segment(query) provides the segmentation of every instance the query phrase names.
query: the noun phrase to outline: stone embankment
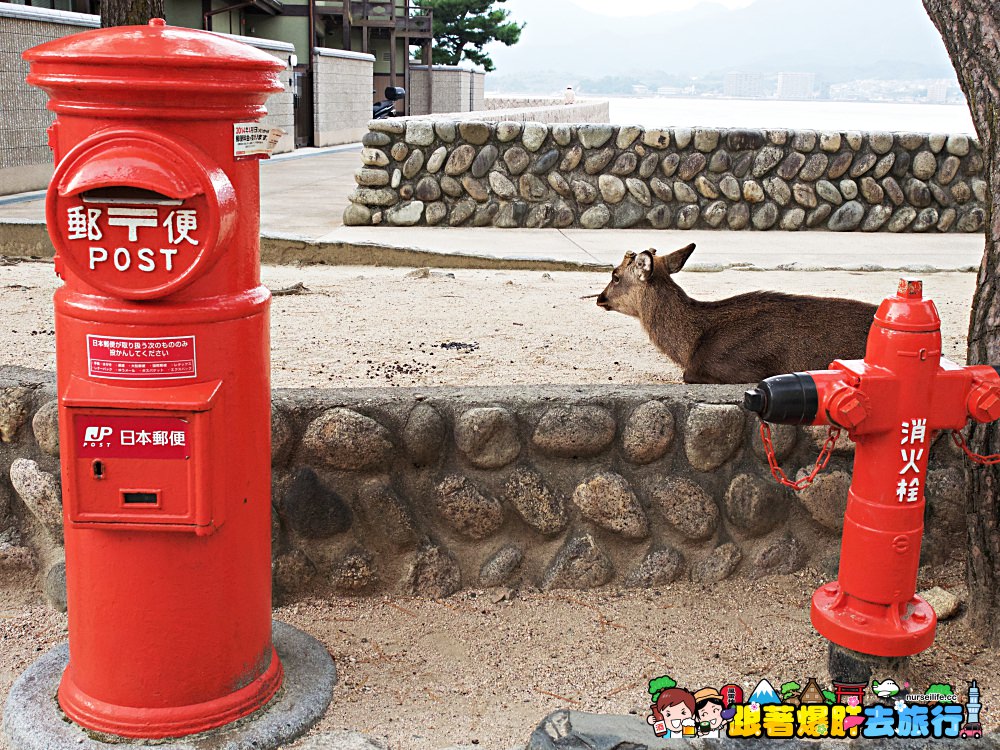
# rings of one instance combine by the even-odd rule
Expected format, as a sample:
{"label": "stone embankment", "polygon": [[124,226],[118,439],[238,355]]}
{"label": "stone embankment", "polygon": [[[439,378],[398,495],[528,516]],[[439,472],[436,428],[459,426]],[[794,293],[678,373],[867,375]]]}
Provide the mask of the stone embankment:
{"label": "stone embankment", "polygon": [[[438,597],[466,588],[505,586],[550,589],[604,586],[658,587],[682,578],[710,584],[729,577],[788,573],[810,564],[834,574],[853,455],[852,445],[843,436],[829,467],[809,490],[796,495],[776,484],[770,476],[755,422],[738,406],[740,387],[679,385],[658,387],[580,387],[387,389],[276,391],[272,406],[273,544],[275,589],[285,600],[310,592],[367,593],[385,591]],[[40,582],[55,605],[63,606],[62,504],[56,400],[51,377],[39,371],[0,368],[0,559],[30,545],[38,565]],[[931,454],[925,560],[939,562],[964,548],[964,478],[960,457],[949,439],[938,439]],[[789,475],[814,464],[825,429],[782,427],[774,430],[775,451]]]}
{"label": "stone embankment", "polygon": [[344,223],[353,225],[543,227],[769,230],[823,229],[838,231],[982,232],[984,226],[986,191],[983,159],[978,143],[966,135],[676,128],[657,130],[603,124],[547,125],[540,122],[412,121],[374,121],[364,139],[363,166],[355,173],[358,186],[344,215]]}

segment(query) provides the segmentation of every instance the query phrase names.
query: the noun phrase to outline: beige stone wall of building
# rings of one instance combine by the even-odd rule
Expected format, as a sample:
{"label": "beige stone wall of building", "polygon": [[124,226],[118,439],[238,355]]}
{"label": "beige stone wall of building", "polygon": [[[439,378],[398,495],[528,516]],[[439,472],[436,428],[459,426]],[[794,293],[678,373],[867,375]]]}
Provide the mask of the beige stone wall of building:
{"label": "beige stone wall of building", "polygon": [[10,194],[46,188],[54,168],[52,155],[48,145],[46,129],[54,121],[54,114],[46,109],[48,98],[44,92],[27,84],[28,64],[21,56],[24,51],[47,41],[64,37],[99,26],[99,21],[96,16],[4,3],[0,2],[0,56],[3,60],[0,73],[0,194]]}
{"label": "beige stone wall of building", "polygon": [[[411,66],[409,99],[411,116],[419,116],[443,113],[464,113],[484,109],[484,73],[453,66],[435,66],[429,70],[427,66]],[[433,77],[433,90],[429,92],[429,79]]]}
{"label": "beige stone wall of building", "polygon": [[313,66],[314,119],[314,145],[327,146],[360,141],[367,131],[367,124],[371,118],[371,109],[375,55],[322,48],[315,48]]}
{"label": "beige stone wall of building", "polygon": [[[99,27],[99,16],[4,3],[0,2],[0,55],[4,59],[0,71],[0,195],[45,189],[54,168],[52,154],[48,146],[46,129],[54,121],[54,114],[46,108],[48,97],[43,91],[27,84],[28,64],[22,57],[23,52],[42,43]],[[294,119],[292,105],[290,56],[295,52],[292,44],[235,36],[233,38],[266,51],[285,63],[286,68],[281,77],[286,90],[268,100],[268,114],[263,123],[284,129],[287,133],[278,144],[276,154],[293,150]]]}

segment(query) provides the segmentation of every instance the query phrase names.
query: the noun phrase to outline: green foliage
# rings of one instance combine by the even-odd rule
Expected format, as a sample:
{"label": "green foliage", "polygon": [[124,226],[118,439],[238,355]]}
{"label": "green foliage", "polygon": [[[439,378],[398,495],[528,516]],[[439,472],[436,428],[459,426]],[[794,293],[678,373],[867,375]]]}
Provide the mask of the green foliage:
{"label": "green foliage", "polygon": [[434,64],[457,65],[465,58],[489,72],[495,70],[494,61],[482,50],[486,44],[496,41],[510,47],[518,42],[524,25],[510,20],[510,12],[497,6],[507,0],[416,0],[417,5],[433,11],[433,33],[434,37],[433,60]]}
{"label": "green foliage", "polygon": [[801,685],[794,681],[790,681],[782,684],[780,687],[781,698],[783,701],[788,699],[793,694],[801,689]]}
{"label": "green foliage", "polygon": [[[952,685],[936,683],[929,686],[925,693],[926,694],[934,694],[944,696],[951,696],[956,693]],[[941,703],[951,702],[942,700]]]}
{"label": "green foliage", "polygon": [[663,691],[675,687],[677,682],[668,675],[664,675],[649,682],[649,693],[654,702],[658,696]]}
{"label": "green foliage", "polygon": [[825,699],[828,704],[834,704],[836,701],[836,695],[833,691],[827,690],[823,690],[822,693]]}

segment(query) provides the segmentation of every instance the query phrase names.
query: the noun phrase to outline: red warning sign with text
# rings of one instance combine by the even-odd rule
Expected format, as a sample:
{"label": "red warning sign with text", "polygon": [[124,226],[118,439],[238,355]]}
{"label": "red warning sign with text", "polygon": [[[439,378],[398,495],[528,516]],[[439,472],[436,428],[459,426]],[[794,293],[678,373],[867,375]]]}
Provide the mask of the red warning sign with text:
{"label": "red warning sign with text", "polygon": [[88,335],[87,340],[89,376],[110,379],[180,379],[197,377],[195,336],[156,338],[129,338]]}
{"label": "red warning sign with text", "polygon": [[191,433],[188,421],[175,417],[136,416],[115,416],[95,414],[77,414],[74,420],[74,434],[77,445],[77,456],[85,458],[188,459],[191,454]]}

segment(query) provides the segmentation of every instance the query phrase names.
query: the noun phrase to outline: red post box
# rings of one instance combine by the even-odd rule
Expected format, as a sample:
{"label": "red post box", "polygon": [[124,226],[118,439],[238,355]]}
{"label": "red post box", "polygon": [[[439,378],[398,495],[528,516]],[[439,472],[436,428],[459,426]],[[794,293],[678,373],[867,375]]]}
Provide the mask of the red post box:
{"label": "red post box", "polygon": [[838,581],[821,586],[812,598],[811,619],[817,630],[831,642],[860,653],[889,657],[909,656],[928,648],[933,641],[937,618],[931,607],[915,593],[923,526],[927,464],[933,440],[940,431],[960,431],[970,418],[983,423],[1000,418],[1000,377],[994,366],[959,366],[941,356],[940,318],[933,302],[922,298],[922,282],[902,279],[896,294],[885,299],[876,312],[864,360],[832,362],[830,370],[781,375],[769,378],[745,394],[745,406],[769,423],[831,425],[846,429],[857,447],[845,518]]}
{"label": "red post box", "polygon": [[46,43],[24,53],[32,68],[27,81],[45,90],[58,117],[49,134],[57,165],[47,196],[47,224],[56,252],[56,271],[65,281],[55,298],[70,657],[57,694],[65,714],[86,728],[127,737],[157,738],[201,732],[245,716],[269,701],[282,683],[282,667],[271,643],[269,293],[259,280],[259,157],[247,156],[241,133],[252,132],[268,97],[280,89],[281,62],[248,46],[211,33],[172,28],[155,18],[148,26],[98,29]]}

